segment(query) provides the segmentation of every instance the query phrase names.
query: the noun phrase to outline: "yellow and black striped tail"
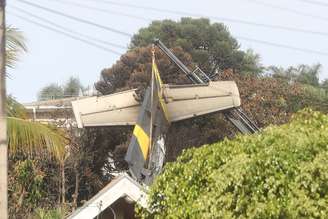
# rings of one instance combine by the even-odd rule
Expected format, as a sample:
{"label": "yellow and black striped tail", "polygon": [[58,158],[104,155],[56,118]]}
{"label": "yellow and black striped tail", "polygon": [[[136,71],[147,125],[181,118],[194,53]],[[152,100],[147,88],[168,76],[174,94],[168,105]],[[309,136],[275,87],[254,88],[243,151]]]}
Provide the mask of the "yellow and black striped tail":
{"label": "yellow and black striped tail", "polygon": [[128,163],[131,174],[139,181],[150,184],[155,176],[160,172],[163,165],[165,154],[165,136],[169,126],[169,120],[165,102],[163,96],[163,85],[155,62],[153,62],[152,75],[152,83],[151,88],[147,88],[139,114],[137,122],[134,128],[133,134],[125,159]]}
{"label": "yellow and black striped tail", "polygon": [[129,169],[131,173],[135,178],[139,180],[143,180],[144,176],[142,172],[145,167],[147,160],[148,155],[150,148],[150,137],[151,115],[150,111],[151,107],[151,92],[149,87],[145,93],[144,99],[140,110],[138,119],[133,131],[133,134],[128,149],[125,159],[129,165]]}

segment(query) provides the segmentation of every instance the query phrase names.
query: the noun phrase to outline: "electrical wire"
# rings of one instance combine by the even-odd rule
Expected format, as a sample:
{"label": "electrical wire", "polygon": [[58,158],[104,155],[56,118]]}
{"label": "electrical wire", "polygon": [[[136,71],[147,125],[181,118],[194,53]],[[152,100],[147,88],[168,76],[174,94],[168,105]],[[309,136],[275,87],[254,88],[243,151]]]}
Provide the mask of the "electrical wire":
{"label": "electrical wire", "polygon": [[319,51],[315,50],[300,48],[291,46],[284,44],[280,44],[267,41],[250,38],[241,36],[234,36],[238,39],[247,41],[256,43],[263,44],[276,47],[298,51],[306,53],[310,53],[324,56],[328,56],[328,53],[326,52]]}
{"label": "electrical wire", "polygon": [[59,30],[50,26],[45,25],[41,23],[34,21],[28,18],[12,12],[10,12],[8,13],[15,17],[16,17],[25,21],[33,24],[48,30],[50,30],[59,34],[65,35],[65,36],[81,42],[85,43],[89,45],[105,51],[108,52],[118,55],[119,55],[123,54],[119,52],[102,46],[92,42],[76,36],[68,33],[64,31]]}
{"label": "electrical wire", "polygon": [[315,31],[311,30],[297,28],[278,25],[274,25],[270,24],[260,23],[237,19],[208,15],[191,13],[184,11],[173,10],[157,8],[153,7],[136,5],[137,4],[133,4],[118,2],[116,2],[108,0],[86,0],[89,1],[96,2],[94,1],[100,2],[106,4],[116,5],[135,9],[139,9],[158,12],[164,13],[168,13],[177,15],[181,16],[181,15],[193,17],[204,17],[212,19],[212,20],[229,22],[231,23],[235,23],[265,28],[283,30],[293,32],[309,34],[325,36],[328,36],[328,32]]}
{"label": "electrical wire", "polygon": [[9,8],[12,8],[16,10],[29,16],[29,17],[33,17],[41,21],[68,32],[76,35],[81,36],[87,39],[93,41],[97,41],[95,42],[100,43],[115,47],[122,49],[127,49],[127,47],[125,46],[120,45],[116,44],[93,37],[70,29],[61,25],[59,25],[56,23],[50,20],[37,15],[29,12],[25,10],[15,6],[9,6]]}
{"label": "electrical wire", "polygon": [[[133,15],[127,13],[119,12],[111,10],[95,7],[87,5],[74,2],[65,1],[61,0],[56,0],[55,2],[58,3],[66,4],[78,7],[87,9],[96,11],[101,12],[108,14],[108,13],[131,18],[138,19],[140,20],[149,22],[153,20],[152,19],[139,16]],[[55,1],[52,0],[47,0],[53,2]]]}
{"label": "electrical wire", "polygon": [[289,8],[284,7],[269,3],[257,0],[247,0],[250,2],[267,7],[276,9],[284,11],[295,14],[307,17],[312,17],[310,18],[318,19],[326,21],[328,21],[328,17],[324,17],[311,14],[304,12]]}
{"label": "electrical wire", "polygon": [[[175,11],[163,9],[158,9],[151,7],[147,7],[128,4],[124,3],[120,3],[104,0],[96,0],[106,3],[125,6],[126,7],[132,7],[139,8],[147,10],[154,10],[168,13],[191,16],[194,17],[207,17],[216,20],[223,21],[248,25],[267,28],[272,29],[278,29],[293,32],[318,35],[324,36],[328,36],[328,32],[315,31],[297,28],[284,26],[267,24],[252,22],[236,19],[220,17],[211,16],[207,16],[199,14],[192,14],[187,12]],[[91,25],[120,34],[125,36],[132,37],[132,35],[128,33],[121,31],[89,21],[68,15],[64,13],[33,3],[29,2],[25,0],[16,0],[18,1],[47,11],[56,14],[75,20],[84,23]]]}
{"label": "electrical wire", "polygon": [[106,26],[93,22],[83,19],[66,14],[59,11],[54,10],[28,1],[24,0],[17,0],[17,1],[25,4],[42,10],[58,15],[62,16],[69,19],[73,20],[99,28],[105,30],[118,34],[128,37],[132,37],[132,34],[115,29],[110,27]]}
{"label": "electrical wire", "polygon": [[297,0],[303,2],[310,4],[318,5],[319,6],[328,7],[328,3],[323,2],[314,0]]}
{"label": "electrical wire", "polygon": [[[286,49],[298,51],[308,53],[315,54],[319,55],[328,56],[328,53],[315,50],[300,48],[287,45],[261,40],[245,37],[240,36],[236,36],[237,39],[241,39],[242,40],[256,43],[261,44],[277,47]],[[125,6],[125,3],[114,3],[120,5],[124,4]],[[111,2],[112,1],[102,0],[103,1],[107,2]],[[24,0],[23,0],[19,0],[21,1],[28,2]],[[156,10],[161,10],[162,12],[162,9],[158,9]],[[118,54],[117,51],[116,54]],[[28,4],[30,3],[29,1]],[[41,7],[43,8],[42,5]],[[50,8],[49,10],[51,10]],[[165,10],[164,8],[163,10]],[[34,21],[33,23],[35,23]],[[97,46],[99,46],[98,44]]]}

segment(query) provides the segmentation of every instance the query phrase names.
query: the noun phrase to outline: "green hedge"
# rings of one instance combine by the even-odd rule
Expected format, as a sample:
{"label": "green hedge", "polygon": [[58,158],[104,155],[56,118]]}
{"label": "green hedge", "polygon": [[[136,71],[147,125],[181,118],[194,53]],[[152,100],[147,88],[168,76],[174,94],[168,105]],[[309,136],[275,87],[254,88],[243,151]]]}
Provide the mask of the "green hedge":
{"label": "green hedge", "polygon": [[233,140],[228,140],[196,149],[190,149],[183,152],[176,162],[167,164],[163,173],[157,179],[150,190],[149,203],[153,214],[141,209],[137,209],[139,216],[146,218],[260,218],[328,218],[328,116],[311,110],[303,110],[295,115],[290,123],[282,126],[267,128],[259,134],[248,136],[239,136]]}

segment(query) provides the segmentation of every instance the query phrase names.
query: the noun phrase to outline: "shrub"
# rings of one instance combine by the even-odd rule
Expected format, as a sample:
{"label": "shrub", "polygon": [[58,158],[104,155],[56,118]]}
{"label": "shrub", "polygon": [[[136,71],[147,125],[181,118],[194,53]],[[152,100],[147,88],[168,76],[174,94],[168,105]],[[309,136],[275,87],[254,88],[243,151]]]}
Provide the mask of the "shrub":
{"label": "shrub", "polygon": [[149,191],[149,206],[153,213],[149,213],[145,210],[138,210],[140,215],[145,218],[326,218],[328,214],[328,116],[321,113],[308,110],[303,110],[295,115],[289,124],[278,127],[272,126],[267,128],[259,134],[246,136],[238,136],[233,140],[225,140],[221,142],[196,149],[190,149],[183,152],[176,162],[167,164],[164,171],[156,180]]}

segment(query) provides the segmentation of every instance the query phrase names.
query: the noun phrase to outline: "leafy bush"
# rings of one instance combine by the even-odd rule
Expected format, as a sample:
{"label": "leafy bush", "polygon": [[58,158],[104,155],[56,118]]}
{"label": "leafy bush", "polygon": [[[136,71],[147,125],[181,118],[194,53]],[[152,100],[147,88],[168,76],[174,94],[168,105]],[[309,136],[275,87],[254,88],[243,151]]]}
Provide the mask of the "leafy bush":
{"label": "leafy bush", "polygon": [[147,218],[327,218],[328,212],[328,116],[321,113],[308,110],[303,110],[295,115],[290,123],[279,127],[270,126],[260,133],[250,136],[239,136],[233,140],[227,140],[211,145],[206,145],[201,148],[185,150],[176,162],[167,164],[163,173],[157,179],[150,190],[149,203],[152,213],[138,209],[140,216]]}
{"label": "leafy bush", "polygon": [[65,212],[64,210],[60,208],[56,209],[52,209],[48,210],[46,209],[40,208],[36,210],[34,216],[33,215],[32,219],[60,219],[65,218],[64,214]]}
{"label": "leafy bush", "polygon": [[42,201],[42,197],[44,196],[44,181],[45,173],[41,171],[41,170],[38,164],[35,160],[27,159],[25,160],[21,160],[15,163],[12,171],[10,171],[9,180],[9,190],[10,218],[25,218],[32,211],[34,207],[40,205]]}

